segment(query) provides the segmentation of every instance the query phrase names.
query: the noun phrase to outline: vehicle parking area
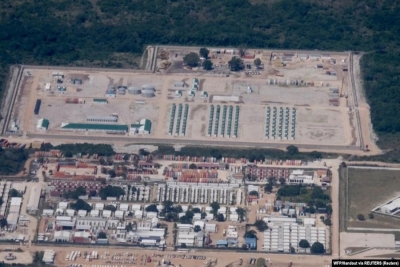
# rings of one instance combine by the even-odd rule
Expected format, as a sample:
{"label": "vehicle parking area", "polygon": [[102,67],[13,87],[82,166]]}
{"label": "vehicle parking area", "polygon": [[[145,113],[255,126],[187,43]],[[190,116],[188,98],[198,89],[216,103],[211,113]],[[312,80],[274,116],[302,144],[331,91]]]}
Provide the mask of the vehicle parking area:
{"label": "vehicle parking area", "polygon": [[[132,252],[105,252],[81,250],[78,251],[74,251],[70,253],[66,252],[59,253],[56,258],[55,263],[58,266],[83,267],[101,267],[116,266],[131,267],[140,265],[143,266],[159,266],[165,264],[161,266],[168,266],[174,264],[174,266],[182,265],[180,266],[204,266],[209,257],[198,255],[188,255],[189,250],[178,251],[172,254],[167,254],[148,251],[144,252],[140,252],[136,251]],[[70,255],[74,253],[80,256],[71,258]],[[212,258],[208,260],[213,260]]]}
{"label": "vehicle parking area", "polygon": [[[170,71],[152,73],[146,72],[130,72],[77,70],[25,69],[21,79],[21,88],[15,104],[9,128],[22,133],[80,135],[106,135],[105,131],[66,131],[62,129],[62,123],[87,123],[121,125],[128,126],[117,137],[133,135],[129,129],[130,125],[145,119],[151,120],[151,132],[140,136],[150,138],[178,140],[180,139],[230,141],[262,143],[280,143],[350,145],[357,145],[357,125],[353,122],[352,99],[348,83],[348,72],[342,70],[342,65],[348,62],[348,54],[317,55],[292,53],[290,59],[282,52],[250,51],[254,56],[244,58],[245,70],[240,72],[228,72],[223,76],[214,73],[227,64],[233,54],[213,54],[211,58],[216,67],[214,71],[206,72],[200,69],[190,70],[182,68],[182,59],[186,51],[181,51],[177,57],[171,56],[169,60],[173,63]],[[290,117],[290,121],[280,113],[281,109],[297,110],[296,118]],[[271,116],[270,127],[267,123],[267,107],[278,110],[275,120]],[[254,58],[260,58],[263,63],[262,68],[258,68],[253,64]],[[40,119],[46,119],[49,123],[46,129],[39,127]],[[37,100],[41,100],[39,110],[34,114]],[[147,91],[147,86],[154,87],[154,93]],[[101,118],[94,121],[89,120],[92,116]],[[276,127],[276,134],[271,134]]]}

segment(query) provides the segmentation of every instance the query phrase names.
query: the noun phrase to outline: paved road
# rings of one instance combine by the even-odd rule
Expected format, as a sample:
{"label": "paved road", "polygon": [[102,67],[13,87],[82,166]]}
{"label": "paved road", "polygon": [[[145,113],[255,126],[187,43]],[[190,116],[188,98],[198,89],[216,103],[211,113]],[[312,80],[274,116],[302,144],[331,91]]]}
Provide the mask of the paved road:
{"label": "paved road", "polygon": [[[218,146],[246,147],[263,148],[271,148],[284,149],[291,144],[285,143],[274,143],[264,142],[260,143],[254,142],[232,141],[202,140],[195,140],[155,138],[148,138],[132,137],[113,135],[100,136],[78,135],[70,135],[62,134],[64,135],[44,134],[27,134],[27,138],[38,138],[48,140],[63,140],[76,142],[77,138],[81,141],[95,142],[122,142],[142,144],[166,144],[170,145],[175,144],[187,145]],[[295,144],[299,148],[303,149],[326,150],[339,150],[347,153],[356,152],[360,152],[360,146],[345,146],[323,145]]]}

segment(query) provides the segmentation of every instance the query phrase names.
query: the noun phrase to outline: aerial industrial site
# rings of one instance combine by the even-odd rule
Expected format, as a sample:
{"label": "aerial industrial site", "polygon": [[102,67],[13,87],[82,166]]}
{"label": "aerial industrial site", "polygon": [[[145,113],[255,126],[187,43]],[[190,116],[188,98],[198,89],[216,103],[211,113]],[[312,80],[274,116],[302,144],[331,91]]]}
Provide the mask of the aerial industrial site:
{"label": "aerial industrial site", "polygon": [[[368,109],[359,84],[359,57],[351,52],[283,51],[249,49],[244,52],[234,48],[209,48],[207,57],[213,64],[212,70],[184,65],[184,57],[192,52],[197,53],[200,48],[186,47],[148,46],[142,60],[143,70],[60,67],[21,66],[11,74],[1,125],[3,137],[0,141],[2,148],[25,148],[34,150],[23,171],[15,180],[10,178],[0,182],[1,207],[0,216],[8,221],[0,233],[0,241],[11,243],[4,257],[7,263],[31,258],[20,253],[43,251],[42,261],[59,266],[191,266],[225,267],[250,266],[330,266],[332,259],[384,254],[381,249],[395,250],[398,246],[395,236],[398,198],[396,190],[397,168],[381,180],[394,178],[390,186],[378,187],[388,194],[383,197],[369,197],[370,201],[363,201],[363,168],[347,168],[342,156],[316,153],[314,158],[296,158],[298,148],[325,152],[336,151],[346,153],[380,153],[374,143]],[[290,156],[279,159],[255,155],[237,157],[180,155],[164,153],[157,150],[160,145],[170,145],[177,151],[186,145],[201,147],[260,148],[279,148],[294,151]],[[84,143],[113,144],[114,154],[91,153],[85,150],[70,152],[49,145]],[[239,56],[243,62],[244,70],[232,71],[228,61]],[[374,171],[366,171],[374,177]]]}
{"label": "aerial industrial site", "polygon": [[[243,59],[245,70],[240,72],[231,72],[227,63],[231,57],[238,54],[238,49],[210,49],[209,56],[214,65],[213,71],[205,71],[201,68],[189,69],[182,65],[183,55],[191,51],[160,47],[148,56],[148,70],[129,71],[61,68],[46,69],[36,66],[25,66],[20,79],[20,89],[10,113],[10,119],[3,131],[34,137],[53,138],[57,135],[66,139],[84,135],[127,142],[138,139],[153,143],[188,142],[203,144],[215,142],[237,146],[250,145],[268,146],[273,145],[282,147],[291,144],[312,148],[331,146],[341,149],[364,149],[364,142],[360,127],[361,121],[357,113],[349,71],[350,53],[293,52],[252,50],[247,52]],[[263,63],[256,67],[253,62],[257,57]]]}

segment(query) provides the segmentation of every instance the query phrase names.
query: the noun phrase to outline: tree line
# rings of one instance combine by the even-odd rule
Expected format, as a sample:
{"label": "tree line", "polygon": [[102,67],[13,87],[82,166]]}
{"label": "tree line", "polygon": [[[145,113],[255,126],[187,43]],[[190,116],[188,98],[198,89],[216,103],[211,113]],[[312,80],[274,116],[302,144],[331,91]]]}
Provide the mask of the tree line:
{"label": "tree line", "polygon": [[207,0],[173,0],[169,1],[157,0],[151,2],[138,0],[122,0],[117,3],[112,0],[77,0],[73,1],[45,0],[32,1],[26,0],[2,0],[0,5],[0,88],[4,90],[5,80],[10,64],[42,64],[77,66],[138,68],[138,59],[146,44],[168,44],[234,47],[242,46],[264,48],[334,50],[342,51],[356,50],[369,52],[362,60],[362,74],[365,80],[366,94],[371,107],[373,128],[382,136],[391,133],[397,134],[400,130],[397,114],[397,103],[400,81],[397,77],[399,62],[400,21],[398,17],[400,10],[400,1],[345,0],[327,1],[296,0],[260,1],[230,0],[211,1]]}

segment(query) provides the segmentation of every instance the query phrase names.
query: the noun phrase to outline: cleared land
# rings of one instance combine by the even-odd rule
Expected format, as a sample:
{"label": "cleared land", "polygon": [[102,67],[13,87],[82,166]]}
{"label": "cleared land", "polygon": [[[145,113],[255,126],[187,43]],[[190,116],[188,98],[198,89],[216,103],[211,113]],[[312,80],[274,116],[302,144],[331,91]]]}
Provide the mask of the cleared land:
{"label": "cleared land", "polygon": [[[275,65],[282,53],[253,51],[264,63],[264,68],[256,71],[252,59],[244,59],[245,64],[253,66],[245,72],[235,73],[228,72],[227,63],[232,55],[218,55],[212,57],[215,67],[214,71],[206,72],[200,69],[188,70],[182,67],[182,56],[189,51],[180,51],[175,58],[175,51],[171,49],[169,59],[172,65],[168,70],[158,69],[155,74],[146,72],[119,72],[107,70],[72,69],[54,70],[26,67],[21,79],[21,86],[12,112],[11,121],[15,121],[22,135],[42,134],[46,135],[91,136],[95,138],[106,134],[87,132],[66,132],[60,129],[63,122],[86,122],[87,116],[105,116],[118,115],[118,124],[130,125],[144,118],[152,120],[151,135],[136,135],[130,138],[150,138],[175,142],[192,140],[201,142],[222,141],[245,142],[256,145],[261,144],[291,144],[320,146],[332,145],[354,149],[359,145],[357,124],[351,107],[352,101],[348,71],[343,71],[339,62],[348,62],[348,53],[331,54],[330,57],[336,59],[336,64],[327,59],[311,60],[293,56],[293,61],[287,62],[285,67]],[[140,95],[124,94],[108,99],[108,104],[95,104],[93,98],[106,98],[105,93],[109,86],[132,86],[141,88],[145,84],[153,85],[156,90],[155,97],[147,98]],[[43,117],[51,122],[47,132],[36,130],[37,121]],[[194,98],[190,97],[188,93],[193,84],[193,78],[199,78],[199,87]],[[267,126],[267,107],[277,110],[276,122],[271,118],[271,123]],[[290,116],[282,121],[282,137],[278,133],[280,112],[281,107],[286,117],[286,108]],[[189,107],[185,130],[185,110],[178,121],[180,105]],[[37,98],[43,101],[38,115],[32,114]],[[172,133],[170,132],[172,105],[177,105],[173,122]],[[57,83],[54,73],[64,74],[63,83]],[[344,97],[333,96],[330,88],[337,88]],[[66,104],[66,98],[79,100],[80,104]],[[235,136],[234,125],[237,113],[238,117],[237,137]],[[70,79],[82,79],[83,84],[73,84]],[[56,88],[61,85],[65,86],[67,91],[60,93]],[[295,133],[294,141],[289,134],[285,139],[284,132]],[[271,54],[275,54],[278,59],[268,62]],[[176,82],[182,82],[186,85],[181,88],[176,87]],[[326,75],[327,70],[335,71],[337,75]],[[128,136],[128,134],[115,136],[115,140]],[[176,97],[176,90],[181,90],[182,97]],[[266,128],[271,129],[269,138],[266,138]],[[276,126],[277,133],[273,138],[271,132]],[[200,97],[202,92],[207,92],[209,97]],[[210,121],[212,105],[215,109],[214,114]],[[46,84],[51,84],[51,90],[45,90]],[[297,112],[297,117],[291,116],[294,108]],[[336,99],[337,106],[332,104],[331,99]],[[217,108],[220,108],[220,114],[217,118]],[[252,93],[248,92],[248,87],[252,87]],[[227,124],[232,117],[232,125]],[[283,124],[287,119],[288,125]]]}
{"label": "cleared land", "polygon": [[[384,216],[374,213],[374,219],[369,219],[368,215],[372,209],[380,205],[394,197],[400,195],[400,170],[385,170],[384,168],[378,169],[369,168],[363,169],[349,167],[348,172],[348,227],[353,227],[374,228],[381,229],[385,228],[390,229],[399,229],[400,225],[400,220],[388,216]],[[357,214],[364,214],[366,221],[361,221],[357,220]]]}

